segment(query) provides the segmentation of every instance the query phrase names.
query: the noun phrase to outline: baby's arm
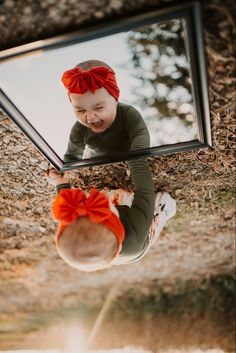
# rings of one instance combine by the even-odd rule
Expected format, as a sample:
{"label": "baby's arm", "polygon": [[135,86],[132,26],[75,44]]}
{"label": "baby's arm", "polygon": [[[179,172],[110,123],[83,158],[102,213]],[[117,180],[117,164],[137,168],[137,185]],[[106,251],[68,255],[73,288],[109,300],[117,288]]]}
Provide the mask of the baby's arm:
{"label": "baby's arm", "polygon": [[[153,216],[154,212],[155,196],[154,189],[154,185],[151,173],[147,164],[147,160],[143,159],[138,159],[127,162],[131,173],[131,177],[134,185],[134,197],[129,216],[133,223],[134,228],[136,223],[137,223],[137,229],[141,230],[140,226],[144,232],[149,229]],[[136,222],[138,219],[140,222]]]}
{"label": "baby's arm", "polygon": [[152,220],[154,212],[155,199],[154,190],[154,184],[152,178],[151,173],[147,164],[147,161],[143,159],[133,160],[128,162],[129,167],[131,174],[132,180],[134,184],[134,197],[132,205],[129,209],[126,215],[124,220],[124,224],[126,231],[126,236],[123,245],[122,253],[131,257],[139,253],[142,249],[147,239],[147,237]]}
{"label": "baby's arm", "polygon": [[141,115],[138,111],[138,110],[131,106],[129,106],[124,117],[125,127],[131,143],[130,148],[131,151],[140,149],[149,148],[150,146],[150,136],[146,125]]}
{"label": "baby's arm", "polygon": [[77,121],[73,126],[71,130],[68,144],[66,153],[65,154],[63,158],[64,162],[71,162],[76,161],[82,159],[85,147],[83,135],[83,127]]}

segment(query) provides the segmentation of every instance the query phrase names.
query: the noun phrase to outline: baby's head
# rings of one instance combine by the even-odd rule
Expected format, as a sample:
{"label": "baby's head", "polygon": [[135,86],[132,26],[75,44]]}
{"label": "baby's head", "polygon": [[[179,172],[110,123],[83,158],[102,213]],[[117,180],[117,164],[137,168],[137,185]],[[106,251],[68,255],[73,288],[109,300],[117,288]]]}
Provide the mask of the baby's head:
{"label": "baby's head", "polygon": [[86,217],[81,217],[65,228],[57,242],[57,249],[59,254],[64,260],[68,264],[72,267],[74,267],[82,271],[94,271],[105,268],[110,266],[119,249],[117,238],[111,230],[100,224],[93,223]]}
{"label": "baby's head", "polygon": [[56,199],[52,207],[53,214],[56,219],[61,221],[56,240],[57,249],[59,254],[67,264],[82,271],[88,272],[106,268],[112,265],[113,261],[119,253],[121,249],[121,245],[124,237],[124,229],[117,215],[113,212],[105,195],[94,188],[88,197],[79,189],[72,189],[70,190],[62,190]]}
{"label": "baby's head", "polygon": [[78,64],[74,69],[63,72],[62,81],[68,91],[69,97],[77,120],[83,125],[91,129],[93,132],[98,133],[103,132],[111,126],[115,118],[116,114],[119,95],[119,89],[116,82],[115,73],[111,67],[102,61],[96,60],[90,60]]}

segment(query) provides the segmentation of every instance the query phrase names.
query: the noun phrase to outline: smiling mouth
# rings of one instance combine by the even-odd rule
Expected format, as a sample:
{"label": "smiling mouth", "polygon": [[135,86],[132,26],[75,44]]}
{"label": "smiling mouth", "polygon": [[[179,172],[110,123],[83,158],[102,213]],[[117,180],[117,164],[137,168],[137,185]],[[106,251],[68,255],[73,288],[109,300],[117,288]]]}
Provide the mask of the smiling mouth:
{"label": "smiling mouth", "polygon": [[92,123],[92,125],[94,128],[98,128],[102,127],[103,123],[103,121],[100,121],[96,123]]}

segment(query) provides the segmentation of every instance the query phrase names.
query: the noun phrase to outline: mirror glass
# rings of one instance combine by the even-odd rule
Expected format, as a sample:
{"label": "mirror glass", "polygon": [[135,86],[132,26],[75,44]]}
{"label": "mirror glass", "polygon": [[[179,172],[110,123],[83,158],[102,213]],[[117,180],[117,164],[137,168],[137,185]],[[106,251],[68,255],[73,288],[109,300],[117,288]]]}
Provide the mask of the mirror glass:
{"label": "mirror glass", "polygon": [[[67,148],[72,127],[77,121],[61,78],[64,71],[71,69],[81,62],[93,59],[102,60],[114,69],[120,92],[119,103],[131,105],[137,109],[143,118],[150,137],[150,147],[166,145],[198,139],[198,130],[193,95],[192,81],[190,71],[190,62],[188,53],[185,20],[180,18],[147,25],[127,31],[52,50],[42,50],[17,57],[2,63],[0,67],[0,83],[3,90],[25,117],[59,157],[63,161]],[[106,150],[105,152],[86,144],[81,157],[74,155],[71,161],[96,157],[103,155],[111,156],[122,151],[122,142]]]}

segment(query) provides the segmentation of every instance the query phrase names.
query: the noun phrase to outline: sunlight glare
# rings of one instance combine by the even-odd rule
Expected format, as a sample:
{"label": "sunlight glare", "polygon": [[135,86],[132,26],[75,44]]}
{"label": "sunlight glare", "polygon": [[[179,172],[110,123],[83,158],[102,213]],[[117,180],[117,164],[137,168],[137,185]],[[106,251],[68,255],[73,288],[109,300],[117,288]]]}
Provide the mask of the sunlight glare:
{"label": "sunlight glare", "polygon": [[87,352],[86,345],[87,347],[86,336],[84,332],[84,331],[81,327],[78,322],[74,321],[69,324],[67,328],[65,340],[65,349],[64,347],[63,353],[85,353]]}

